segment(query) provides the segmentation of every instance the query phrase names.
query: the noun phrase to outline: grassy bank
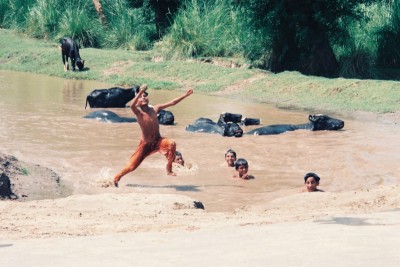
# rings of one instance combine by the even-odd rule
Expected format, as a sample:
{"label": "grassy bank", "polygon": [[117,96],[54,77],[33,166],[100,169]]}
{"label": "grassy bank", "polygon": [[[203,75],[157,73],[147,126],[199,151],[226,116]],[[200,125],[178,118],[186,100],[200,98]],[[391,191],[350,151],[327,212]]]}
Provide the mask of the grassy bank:
{"label": "grassy bank", "polygon": [[170,61],[162,60],[156,49],[144,52],[136,52],[121,50],[102,50],[90,48],[81,49],[80,53],[85,62],[86,70],[82,72],[64,72],[61,57],[61,53],[56,43],[32,39],[20,36],[9,30],[0,29],[0,69],[38,73],[70,79],[79,79],[98,80],[113,85],[126,85],[146,83],[153,89],[179,90],[189,86],[195,88],[196,92],[205,93],[219,93],[228,97],[244,97],[248,100],[275,104],[279,106],[292,107],[300,109],[340,111],[400,112],[400,82],[374,80],[340,79],[331,79],[301,75],[296,72],[287,72],[275,74],[255,69],[235,68],[228,68],[229,60],[222,60],[225,66],[200,62],[178,61]]}

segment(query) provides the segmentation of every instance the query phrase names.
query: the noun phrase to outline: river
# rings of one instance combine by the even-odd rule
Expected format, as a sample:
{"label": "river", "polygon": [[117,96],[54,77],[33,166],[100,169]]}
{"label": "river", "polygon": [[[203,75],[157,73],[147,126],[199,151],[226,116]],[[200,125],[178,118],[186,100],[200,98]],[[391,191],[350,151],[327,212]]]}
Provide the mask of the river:
{"label": "river", "polygon": [[[358,121],[350,117],[340,117],[334,113],[326,115],[345,120],[345,127],[339,131],[317,131],[300,130],[277,135],[263,136],[223,137],[217,134],[195,133],[185,131],[185,127],[199,117],[206,117],[216,121],[222,112],[238,113],[251,118],[260,118],[263,125],[288,123],[295,124],[306,123],[309,114],[302,111],[279,109],[270,105],[195,93],[174,107],[169,108],[175,115],[175,126],[161,126],[161,135],[174,139],[186,162],[193,167],[189,169],[177,169],[178,176],[167,176],[165,171],[166,159],[162,154],[155,154],[146,159],[137,170],[123,177],[118,188],[102,187],[102,182],[113,177],[126,163],[137,146],[141,132],[137,123],[112,124],[81,118],[96,109],[85,108],[85,97],[94,89],[107,88],[115,86],[93,81],[69,80],[41,75],[0,70],[0,151],[14,156],[21,160],[39,164],[56,171],[75,194],[128,193],[157,194],[182,194],[202,202],[208,211],[227,211],[299,192],[304,182],[303,177],[306,172],[316,172],[321,178],[319,189],[334,192],[367,189],[383,185],[399,184],[400,180],[400,127],[394,124],[382,124],[372,121]],[[249,163],[249,171],[256,179],[247,181],[232,178],[234,171],[224,165],[224,154],[228,148],[234,149],[240,158],[245,158]],[[183,92],[155,90],[149,88],[150,104],[165,102],[182,94]],[[135,117],[129,108],[108,109],[124,117]],[[242,127],[247,131],[255,126]]]}

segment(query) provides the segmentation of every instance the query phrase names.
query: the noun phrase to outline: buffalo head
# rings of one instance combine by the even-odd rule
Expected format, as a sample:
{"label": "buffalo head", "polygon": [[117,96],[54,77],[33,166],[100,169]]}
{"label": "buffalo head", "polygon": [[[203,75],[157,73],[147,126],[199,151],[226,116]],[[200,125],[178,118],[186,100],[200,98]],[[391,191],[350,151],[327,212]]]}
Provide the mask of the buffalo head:
{"label": "buffalo head", "polygon": [[160,110],[157,115],[159,123],[163,125],[173,125],[174,123],[174,116],[172,112],[165,110]]}
{"label": "buffalo head", "polygon": [[238,123],[241,122],[242,116],[241,114],[236,114],[225,112],[220,115],[218,122],[218,124],[222,124],[230,122],[234,123]]}
{"label": "buffalo head", "polygon": [[223,128],[223,136],[233,137],[242,137],[243,133],[243,131],[241,127],[236,123],[232,123],[234,122],[230,123],[226,123],[220,126],[224,127]]}
{"label": "buffalo head", "polygon": [[80,71],[82,71],[84,68],[84,60],[78,59],[76,63],[77,66]]}
{"label": "buffalo head", "polygon": [[343,128],[344,126],[344,121],[337,119],[332,118],[326,115],[309,115],[309,119],[311,126],[310,130],[314,131],[325,130],[339,130]]}

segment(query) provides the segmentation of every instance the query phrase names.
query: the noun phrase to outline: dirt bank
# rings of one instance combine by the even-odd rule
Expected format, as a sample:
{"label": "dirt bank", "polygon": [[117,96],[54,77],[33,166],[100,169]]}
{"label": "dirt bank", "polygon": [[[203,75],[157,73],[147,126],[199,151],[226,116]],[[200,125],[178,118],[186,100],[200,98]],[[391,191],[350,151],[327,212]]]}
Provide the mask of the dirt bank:
{"label": "dirt bank", "polygon": [[[9,179],[11,193],[10,198],[15,200],[22,201],[46,199],[51,199],[65,197],[71,194],[72,191],[67,186],[63,184],[59,175],[50,169],[42,166],[31,163],[19,161],[18,159],[13,156],[4,154],[0,152],[0,174],[5,179]],[[4,196],[7,200],[7,196]]]}

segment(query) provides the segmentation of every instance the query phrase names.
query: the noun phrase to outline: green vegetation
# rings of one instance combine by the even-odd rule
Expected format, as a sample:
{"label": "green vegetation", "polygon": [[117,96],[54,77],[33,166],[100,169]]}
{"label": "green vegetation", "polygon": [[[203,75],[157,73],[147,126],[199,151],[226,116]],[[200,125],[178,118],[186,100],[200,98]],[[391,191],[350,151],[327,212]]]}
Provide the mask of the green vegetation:
{"label": "green vegetation", "polygon": [[27,168],[23,167],[21,170],[22,175],[26,176],[29,175],[30,172],[29,171]]}
{"label": "green vegetation", "polygon": [[0,0],[0,28],[13,29],[34,38],[57,42],[64,36],[72,37],[83,48],[124,49],[131,51],[159,51],[164,58],[173,59],[215,57],[233,57],[251,67],[269,70],[275,73],[286,71],[298,71],[304,74],[325,77],[337,77],[371,79],[400,79],[400,51],[397,44],[400,40],[400,2],[393,0],[305,0],[301,1],[285,0],[280,1],[272,0],[123,0]]}
{"label": "green vegetation", "polygon": [[297,72],[284,72],[275,74],[257,69],[239,68],[229,68],[235,61],[222,58],[219,63],[213,58],[215,64],[204,63],[200,61],[183,61],[167,60],[162,58],[162,53],[156,49],[149,51],[128,51],[124,49],[107,50],[103,49],[87,48],[81,49],[80,53],[88,70],[80,72],[64,72],[59,48],[57,42],[39,40],[16,34],[10,30],[0,30],[0,69],[38,73],[70,79],[77,79],[98,80],[114,85],[127,85],[147,83],[153,89],[181,90],[190,86],[198,93],[209,93],[218,92],[228,97],[242,98],[248,101],[274,103],[281,107],[289,107],[312,110],[319,112],[330,111],[344,112],[357,110],[375,112],[400,112],[400,82],[394,81],[348,79],[341,78],[333,79],[303,75]]}

